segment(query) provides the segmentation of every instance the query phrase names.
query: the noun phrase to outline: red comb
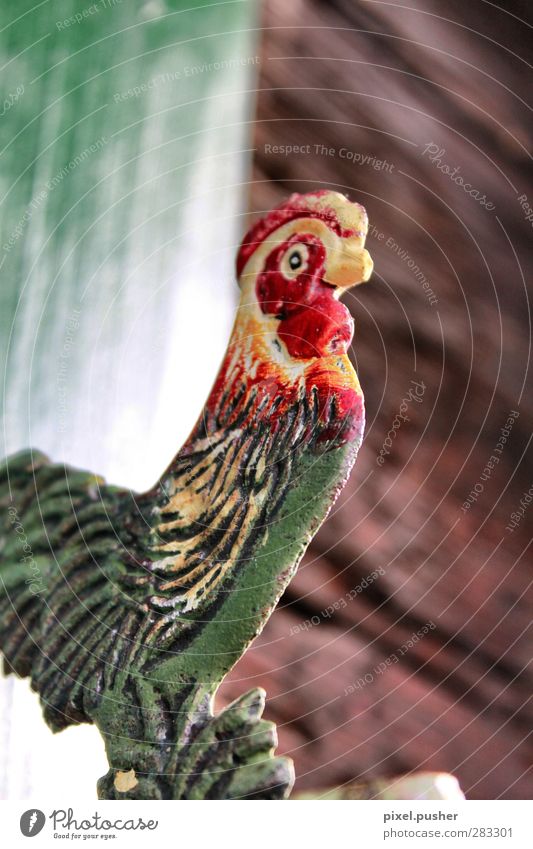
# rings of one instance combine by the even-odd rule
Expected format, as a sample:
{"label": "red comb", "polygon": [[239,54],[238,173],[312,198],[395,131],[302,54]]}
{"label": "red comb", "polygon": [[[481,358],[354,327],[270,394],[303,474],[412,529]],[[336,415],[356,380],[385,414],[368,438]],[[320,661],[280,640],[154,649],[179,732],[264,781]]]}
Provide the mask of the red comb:
{"label": "red comb", "polygon": [[293,193],[286,202],[275,208],[250,228],[243,240],[237,256],[236,269],[239,278],[249,258],[260,244],[273,232],[281,226],[290,221],[299,218],[314,218],[322,220],[338,235],[342,237],[347,237],[354,235],[355,231],[342,227],[334,208],[325,206],[319,208],[315,207],[311,200],[331,193],[327,190],[321,190],[310,193],[302,194]]}

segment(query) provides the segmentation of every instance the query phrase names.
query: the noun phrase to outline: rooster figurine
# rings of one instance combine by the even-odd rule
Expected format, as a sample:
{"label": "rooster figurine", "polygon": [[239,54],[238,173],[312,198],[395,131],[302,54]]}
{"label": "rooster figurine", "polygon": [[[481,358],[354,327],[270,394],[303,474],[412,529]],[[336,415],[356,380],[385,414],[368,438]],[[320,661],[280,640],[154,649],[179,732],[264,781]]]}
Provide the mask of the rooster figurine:
{"label": "rooster figurine", "polygon": [[109,484],[94,474],[51,462],[33,449],[9,457],[0,468],[0,644],[6,671],[29,677],[41,700],[45,720],[54,732],[80,722],[94,723],[104,737],[110,770],[97,784],[101,799],[286,798],[293,783],[291,760],[273,755],[276,744],[275,726],[261,718],[265,693],[256,688],[214,715],[213,702],[217,686],[265,624],[306,549],[347,478],[361,442],[364,425],[363,395],[346,351],[353,337],[353,319],[338,299],[345,289],[369,279],[373,264],[364,246],[368,223],[364,207],[331,190],[295,195],[250,228],[240,248],[236,268],[242,295],[228,348],[213,388],[193,432],[154,487],[143,495]]}

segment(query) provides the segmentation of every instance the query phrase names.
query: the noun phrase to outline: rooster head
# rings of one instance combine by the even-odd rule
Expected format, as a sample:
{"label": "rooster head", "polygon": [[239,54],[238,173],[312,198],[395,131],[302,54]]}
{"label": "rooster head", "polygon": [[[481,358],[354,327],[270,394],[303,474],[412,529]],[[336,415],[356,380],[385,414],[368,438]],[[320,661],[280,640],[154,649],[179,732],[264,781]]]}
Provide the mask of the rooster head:
{"label": "rooster head", "polygon": [[237,255],[237,274],[241,291],[241,298],[230,343],[203,420],[206,432],[244,422],[255,429],[262,420],[275,430],[281,416],[297,408],[307,411],[313,442],[360,442],[364,425],[363,397],[356,374],[347,356],[354,329],[351,313],[338,299],[345,290],[369,279],[374,264],[364,246],[368,225],[365,209],[338,192],[318,191],[303,195],[295,194],[256,223],[245,236]]}
{"label": "rooster head", "polygon": [[345,289],[369,280],[374,265],[364,245],[368,227],[368,219],[364,207],[333,191],[319,191],[303,195],[295,194],[253,226],[245,236],[237,257],[237,273],[246,303],[257,301],[263,316],[272,316],[277,322],[277,333],[289,356],[298,361],[346,351],[353,334],[353,323],[347,309],[336,301]]}

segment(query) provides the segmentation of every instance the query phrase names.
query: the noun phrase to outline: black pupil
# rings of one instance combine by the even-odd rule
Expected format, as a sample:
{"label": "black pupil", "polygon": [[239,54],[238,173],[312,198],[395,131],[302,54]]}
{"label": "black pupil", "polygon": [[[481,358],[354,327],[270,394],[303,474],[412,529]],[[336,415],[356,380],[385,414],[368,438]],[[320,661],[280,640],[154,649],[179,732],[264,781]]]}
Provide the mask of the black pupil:
{"label": "black pupil", "polygon": [[298,252],[293,252],[289,258],[289,263],[291,270],[295,270],[301,267],[302,263],[302,258]]}

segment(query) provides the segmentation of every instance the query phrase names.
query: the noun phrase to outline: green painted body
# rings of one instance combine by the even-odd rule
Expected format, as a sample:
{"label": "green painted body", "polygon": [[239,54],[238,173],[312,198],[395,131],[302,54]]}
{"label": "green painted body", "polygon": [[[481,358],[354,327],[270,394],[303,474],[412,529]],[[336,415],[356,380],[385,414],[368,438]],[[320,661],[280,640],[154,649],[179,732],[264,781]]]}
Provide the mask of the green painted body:
{"label": "green painted body", "polygon": [[[118,488],[106,486],[91,474],[47,465],[41,456],[27,453],[10,458],[0,472],[0,505],[4,514],[1,576],[6,590],[0,606],[4,623],[0,638],[9,668],[32,678],[32,686],[41,693],[46,719],[55,731],[76,720],[94,722],[104,737],[111,770],[97,786],[100,798],[286,798],[294,781],[291,761],[273,756],[276,740],[274,725],[261,719],[265,693],[255,689],[214,717],[211,704],[219,683],[264,626],[291,577],[311,537],[325,517],[350,470],[358,447],[353,443],[310,455],[303,453],[293,469],[295,485],[290,487],[264,544],[258,546],[217,609],[196,638],[182,648],[178,634],[172,656],[149,644],[128,660],[118,640],[111,683],[104,663],[103,682],[98,683],[99,666],[87,680],[81,702],[69,693],[69,676],[55,671],[50,685],[50,665],[68,668],[68,656],[80,656],[79,675],[84,671],[84,654],[94,629],[94,621],[75,610],[61,656],[47,648],[45,662],[35,662],[46,628],[55,638],[59,629],[54,614],[67,599],[67,612],[91,580],[91,571],[102,568],[107,579],[91,597],[92,606],[110,597],[116,606],[127,606],[115,589],[126,568],[105,516],[114,516],[118,530],[131,494]],[[32,556],[31,584],[20,557],[21,529]],[[65,578],[76,559],[81,565],[78,584]],[[120,775],[134,776],[132,787],[125,791],[120,789]],[[75,713],[68,698],[83,706],[83,715]],[[191,612],[181,617],[186,623],[202,615]],[[102,642],[110,640],[106,629],[102,629]],[[31,592],[30,614],[24,619]],[[72,533],[74,520],[82,531]],[[147,675],[145,662],[153,663]]]}

